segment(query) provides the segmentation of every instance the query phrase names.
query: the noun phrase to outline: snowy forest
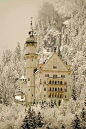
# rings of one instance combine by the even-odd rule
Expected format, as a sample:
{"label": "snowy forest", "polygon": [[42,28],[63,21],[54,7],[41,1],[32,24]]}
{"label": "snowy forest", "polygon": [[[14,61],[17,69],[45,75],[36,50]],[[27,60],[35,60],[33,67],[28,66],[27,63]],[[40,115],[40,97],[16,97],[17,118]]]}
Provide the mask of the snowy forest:
{"label": "snowy forest", "polygon": [[37,17],[35,21],[36,21],[34,29],[35,29],[38,37],[37,49],[38,57],[38,63],[42,63],[52,54],[54,47],[58,48],[56,49],[58,54],[65,64],[71,65],[70,85],[71,87],[71,96],[69,102],[65,103],[66,102],[62,101],[61,105],[58,109],[56,106],[49,105],[42,103],[42,105],[35,105],[30,107],[26,107],[22,105],[14,103],[15,90],[19,85],[17,81],[21,76],[25,75],[25,66],[26,66],[24,57],[25,53],[25,44],[23,49],[22,51],[21,46],[19,42],[18,42],[14,52],[10,50],[5,50],[3,53],[0,63],[0,129],[34,129],[40,127],[40,124],[42,129],[85,129],[86,127],[86,65],[86,11],[86,0],[44,0]]}

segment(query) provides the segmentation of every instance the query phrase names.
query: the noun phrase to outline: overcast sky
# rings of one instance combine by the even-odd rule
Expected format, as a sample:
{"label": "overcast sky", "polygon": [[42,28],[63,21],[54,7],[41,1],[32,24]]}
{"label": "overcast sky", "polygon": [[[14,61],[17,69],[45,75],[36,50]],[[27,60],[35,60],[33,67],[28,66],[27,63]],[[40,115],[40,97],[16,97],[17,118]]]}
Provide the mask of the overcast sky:
{"label": "overcast sky", "polygon": [[30,19],[31,17],[35,18],[33,19],[35,22],[35,19],[38,13],[38,11],[42,3],[41,1],[43,0],[0,0],[0,59],[3,51],[4,50],[9,49],[13,51],[15,49],[17,42],[20,42],[22,49],[24,44],[24,43],[28,35],[28,33],[30,25]]}

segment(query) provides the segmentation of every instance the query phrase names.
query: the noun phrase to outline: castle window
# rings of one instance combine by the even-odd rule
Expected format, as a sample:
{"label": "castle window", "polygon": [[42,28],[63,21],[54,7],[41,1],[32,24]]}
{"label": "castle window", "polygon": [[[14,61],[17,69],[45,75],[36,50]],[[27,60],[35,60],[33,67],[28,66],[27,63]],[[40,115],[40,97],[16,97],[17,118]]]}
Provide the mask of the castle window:
{"label": "castle window", "polygon": [[56,93],[55,96],[56,98]]}
{"label": "castle window", "polygon": [[43,96],[46,97],[46,95]]}
{"label": "castle window", "polygon": [[30,90],[31,89],[27,90],[30,91]]}
{"label": "castle window", "polygon": [[49,84],[51,84],[51,80],[50,79]]}
{"label": "castle window", "polygon": [[52,97],[54,97],[54,93],[53,92]]}
{"label": "castle window", "polygon": [[33,98],[33,93],[32,96]]}
{"label": "castle window", "polygon": [[57,81],[55,81],[55,84],[57,84]]}
{"label": "castle window", "polygon": [[62,94],[61,93],[60,98],[62,98]]}
{"label": "castle window", "polygon": [[59,97],[59,93],[57,97],[58,99]]}
{"label": "castle window", "polygon": [[53,75],[53,78],[57,78],[57,75]]}
{"label": "castle window", "polygon": [[59,80],[58,83],[59,85]]}
{"label": "castle window", "polygon": [[46,88],[44,88],[44,91],[46,91]]}
{"label": "castle window", "polygon": [[51,88],[50,86],[50,90],[51,92]]}
{"label": "castle window", "polygon": [[61,90],[62,92],[62,87]]}
{"label": "castle window", "polygon": [[54,91],[54,88],[52,88],[52,91]]}
{"label": "castle window", "polygon": [[57,66],[53,66],[53,69],[57,69]]}
{"label": "castle window", "polygon": [[49,97],[50,99],[51,95],[50,93],[48,97]]}
{"label": "castle window", "polygon": [[54,81],[52,81],[52,84],[54,84]]}
{"label": "castle window", "polygon": [[44,81],[44,84],[46,84],[46,81]]}
{"label": "castle window", "polygon": [[66,99],[66,94],[65,97]]}
{"label": "castle window", "polygon": [[60,84],[62,84],[62,81],[60,81]]}
{"label": "castle window", "polygon": [[30,78],[28,78],[28,81],[30,81]]}
{"label": "castle window", "polygon": [[49,74],[45,74],[45,77],[49,77]]}
{"label": "castle window", "polygon": [[65,92],[67,92],[67,89],[65,89]]}
{"label": "castle window", "polygon": [[59,87],[58,90],[59,92]]}
{"label": "castle window", "polygon": [[55,88],[55,91],[57,91],[57,88]]}
{"label": "castle window", "polygon": [[65,75],[61,75],[61,78],[65,78]]}

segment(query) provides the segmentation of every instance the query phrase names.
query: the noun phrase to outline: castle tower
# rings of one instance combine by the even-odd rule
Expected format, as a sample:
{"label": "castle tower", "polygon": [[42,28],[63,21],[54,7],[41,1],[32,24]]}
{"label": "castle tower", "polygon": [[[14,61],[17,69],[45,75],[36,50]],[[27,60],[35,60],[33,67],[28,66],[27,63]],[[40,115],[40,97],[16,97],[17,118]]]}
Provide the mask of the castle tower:
{"label": "castle tower", "polygon": [[26,62],[26,73],[27,83],[26,98],[27,103],[29,104],[33,103],[33,102],[35,98],[35,80],[34,73],[34,69],[36,69],[37,65],[37,59],[38,55],[36,53],[37,39],[36,35],[34,33],[32,25],[32,20],[31,22],[31,31],[29,31],[29,38],[27,38],[26,43],[26,52],[25,56]]}

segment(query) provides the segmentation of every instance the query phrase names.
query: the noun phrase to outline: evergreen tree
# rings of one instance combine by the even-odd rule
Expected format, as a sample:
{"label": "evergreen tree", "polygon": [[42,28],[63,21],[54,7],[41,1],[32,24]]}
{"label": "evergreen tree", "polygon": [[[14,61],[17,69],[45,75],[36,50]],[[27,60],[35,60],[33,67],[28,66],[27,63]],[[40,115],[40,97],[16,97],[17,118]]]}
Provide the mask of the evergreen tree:
{"label": "evergreen tree", "polygon": [[84,129],[86,128],[86,112],[85,108],[82,108],[81,117],[81,127]]}
{"label": "evergreen tree", "polygon": [[32,110],[31,112],[31,107],[29,107],[28,113],[25,117],[23,121],[24,122],[21,127],[23,129],[35,129],[37,125],[36,122],[36,116],[34,111]]}
{"label": "evergreen tree", "polygon": [[40,111],[37,116],[37,125],[38,127],[42,127],[44,123],[43,122],[43,116],[42,118]]}
{"label": "evergreen tree", "polygon": [[80,120],[78,116],[76,115],[75,114],[75,118],[72,122],[71,125],[72,129],[81,129],[80,124]]}
{"label": "evergreen tree", "polygon": [[43,119],[40,112],[39,112],[37,116],[36,115],[34,111],[33,112],[33,108],[32,111],[30,106],[28,112],[28,113],[25,118],[24,117],[23,123],[21,127],[21,129],[34,129],[38,127],[42,127],[43,125],[43,120],[42,122]]}
{"label": "evergreen tree", "polygon": [[76,90],[74,85],[72,88],[72,96],[73,100],[76,100],[77,99],[76,94]]}

